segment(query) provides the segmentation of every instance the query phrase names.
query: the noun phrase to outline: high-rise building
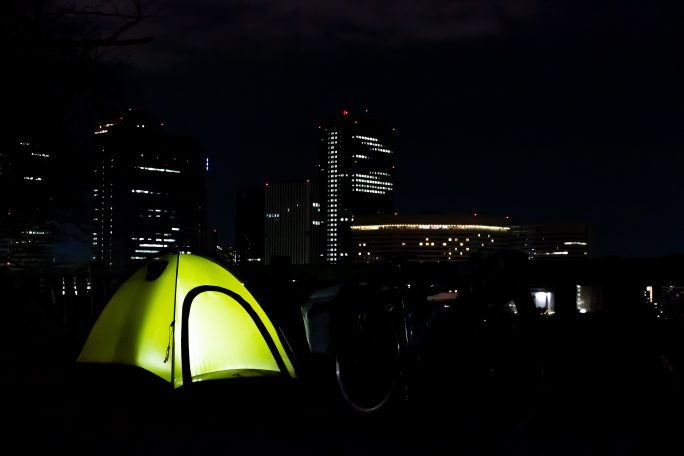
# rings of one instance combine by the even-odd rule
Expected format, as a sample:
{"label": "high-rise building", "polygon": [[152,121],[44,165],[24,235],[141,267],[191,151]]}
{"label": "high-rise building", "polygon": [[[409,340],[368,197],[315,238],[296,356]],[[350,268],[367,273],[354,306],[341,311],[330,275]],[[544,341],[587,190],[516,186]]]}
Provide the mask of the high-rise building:
{"label": "high-rise building", "polygon": [[95,204],[93,241],[94,259],[105,266],[123,266],[167,249],[195,251],[204,247],[206,224],[206,176],[209,161],[203,154],[199,144],[195,139],[167,134],[159,121],[144,113],[129,111],[116,121],[100,126],[95,133],[96,157],[94,198]]}
{"label": "high-rise building", "polygon": [[12,269],[29,269],[44,268],[52,265],[54,258],[54,234],[51,224],[54,220],[53,192],[51,175],[55,167],[55,158],[50,150],[42,146],[40,142],[27,138],[12,138],[9,144],[4,144],[0,149],[0,227],[0,267]]}
{"label": "high-rise building", "polygon": [[317,183],[307,181],[292,181],[270,184],[265,191],[265,264],[269,264],[277,257],[289,258],[290,264],[314,264],[319,262],[319,233],[321,222],[321,211]]}
{"label": "high-rise building", "polygon": [[236,213],[235,222],[236,258],[238,263],[264,263],[264,258],[265,234],[264,235],[265,199],[265,192],[264,187],[240,187],[236,193]]}
{"label": "high-rise building", "polygon": [[352,245],[350,227],[355,217],[366,215],[392,214],[394,207],[394,130],[383,123],[365,116],[352,114],[343,110],[341,114],[328,118],[320,127],[320,168],[321,202],[323,214],[323,231],[321,252],[325,263],[333,264],[350,260]]}

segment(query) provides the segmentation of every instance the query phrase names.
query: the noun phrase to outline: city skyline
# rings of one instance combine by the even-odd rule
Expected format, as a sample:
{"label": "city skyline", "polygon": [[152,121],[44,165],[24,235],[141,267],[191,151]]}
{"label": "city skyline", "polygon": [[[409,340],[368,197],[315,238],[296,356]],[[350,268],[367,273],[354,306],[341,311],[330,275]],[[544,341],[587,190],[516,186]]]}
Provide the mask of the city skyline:
{"label": "city skyline", "polygon": [[625,8],[612,4],[597,8],[591,2],[562,2],[552,7],[534,1],[495,9],[493,4],[449,6],[435,1],[412,5],[402,2],[382,10],[353,5],[301,3],[288,7],[247,4],[236,10],[218,1],[206,0],[192,4],[179,0],[166,8],[164,17],[140,24],[155,40],[124,53],[128,68],[121,75],[131,86],[130,105],[153,110],[163,117],[170,129],[202,138],[212,159],[210,222],[219,228],[222,238],[231,241],[234,206],[221,195],[234,195],[234,188],[293,178],[315,178],[318,126],[325,117],[342,111],[370,113],[396,128],[396,202],[399,213],[430,211],[507,215],[521,222],[585,222],[599,232],[596,255],[660,256],[684,251],[680,236],[683,225],[678,202],[684,193],[677,171],[683,164],[684,92],[679,82],[684,70],[676,57],[683,48],[676,7],[660,2],[636,2]]}
{"label": "city skyline", "polygon": [[[50,124],[54,116],[66,137],[59,152],[79,164],[86,162],[84,131],[91,135],[90,121],[105,122],[131,107],[160,116],[169,133],[199,138],[211,160],[209,222],[224,243],[234,244],[235,189],[290,179],[316,179],[318,128],[324,118],[345,110],[354,113],[368,112],[396,128],[396,211],[405,214],[432,212],[508,216],[517,223],[587,223],[598,233],[595,254],[637,257],[683,253],[679,201],[684,192],[677,172],[683,164],[684,91],[679,83],[684,69],[676,57],[683,46],[676,7],[659,2],[636,2],[625,8],[613,4],[597,9],[587,2],[563,2],[551,9],[540,2],[449,6],[435,1],[413,6],[403,1],[384,9],[367,9],[356,5],[300,3],[289,7],[247,3],[236,9],[216,0],[175,1],[140,17],[113,47],[106,39],[92,42],[108,50],[87,64],[68,54],[55,58],[53,47],[37,48],[37,60],[18,48],[15,82],[30,83],[38,75],[54,70],[54,87],[29,92],[18,90],[10,100],[11,121],[7,129]],[[73,193],[81,181],[67,178],[70,168],[60,175],[63,193]],[[31,109],[49,98],[40,114]],[[91,102],[82,107],[77,100],[92,96]]]}
{"label": "city skyline", "polygon": [[[327,148],[331,147],[327,141],[327,130],[331,127],[336,128],[335,126],[337,121],[335,119],[347,120],[351,123],[355,118],[357,123],[359,119],[365,119],[362,115],[356,115],[351,113],[345,109],[332,116],[329,116],[327,121],[318,126],[321,143],[319,152],[323,154],[318,156],[319,160],[318,161],[319,164],[326,159]],[[113,125],[115,131],[118,127],[117,126],[119,122],[122,125],[126,125],[136,121],[145,122],[149,122],[153,123],[158,122],[153,116],[147,113],[141,113],[130,109],[126,112],[122,113],[122,117],[118,120],[116,125],[113,123],[105,124],[98,126],[98,129],[93,133],[96,135],[108,134],[108,126],[110,131],[111,130]],[[531,222],[523,220],[514,220],[509,216],[505,216],[506,221],[506,225],[514,226],[515,225],[528,225],[531,227],[535,225],[548,225],[548,221],[541,220],[536,222]],[[449,214],[444,211],[436,210],[427,210],[423,209],[411,214],[402,213],[401,215],[404,216],[408,215],[414,217],[423,215],[423,216],[431,214],[434,215],[441,215],[449,217],[457,214]],[[219,237],[217,245],[221,245],[227,247],[236,247],[236,241],[232,241],[227,244],[226,241],[225,236],[221,237],[221,233],[219,233]],[[201,140],[198,138],[191,138],[179,136],[176,137],[185,141],[189,141],[197,143],[195,147],[200,147]],[[98,229],[96,226],[93,234],[93,240],[92,245],[95,246],[98,244]],[[209,171],[209,160],[210,159],[206,158],[206,164],[204,157],[200,157],[203,165],[202,168],[206,167],[205,171]],[[267,256],[260,255],[259,261],[268,264]],[[360,138],[359,141],[362,139],[368,140],[373,138],[353,136],[351,134],[348,134],[349,138]],[[279,186],[288,181],[292,181],[292,179],[284,179],[279,183],[275,183],[275,186]],[[390,194],[394,192],[396,186],[394,184],[390,184]],[[233,224],[237,223],[238,214],[236,213],[233,217]],[[306,179],[305,182],[312,182],[312,184],[316,183],[316,179]],[[145,258],[145,256],[139,257],[134,256],[129,259],[136,259],[141,260]],[[264,189],[269,189],[269,182],[264,182]],[[472,214],[460,214],[460,216],[467,215],[471,215],[478,216],[477,212]],[[501,214],[489,214],[489,216],[498,216],[504,218]],[[97,252],[94,249],[93,254],[93,260],[97,256]],[[95,194],[95,199],[99,198],[98,197],[98,191],[96,187]],[[262,220],[264,216],[268,217],[267,210],[266,212],[262,211],[265,214],[262,214]],[[363,115],[368,116],[368,110],[364,110]],[[126,120],[124,123],[124,119],[126,119],[132,115],[132,120]],[[160,126],[148,125],[154,128],[161,128]],[[400,214],[399,212],[395,212],[391,211],[395,216]],[[328,126],[320,133],[320,132],[324,125]],[[98,223],[97,212],[96,214],[95,223]],[[379,119],[372,119],[371,122],[377,122]],[[377,213],[384,213],[389,214],[386,210]],[[155,253],[151,250],[146,252],[149,254]],[[95,204],[95,211],[97,211],[98,204]],[[154,209],[146,208],[148,209],[141,209],[149,211]],[[101,139],[101,136],[96,136],[96,139]],[[18,146],[22,146],[24,143],[20,142]],[[367,192],[372,192],[377,190],[367,190]],[[374,145],[370,143],[370,146],[361,146],[364,147],[369,147]],[[375,146],[382,146],[382,144],[375,144]],[[147,241],[154,241],[154,239],[147,239]],[[139,128],[144,126],[142,125],[136,125]],[[222,210],[224,208],[219,207],[218,210]],[[170,159],[173,157],[170,156],[166,159]],[[192,245],[200,246],[196,243]],[[161,247],[170,247],[168,246],[158,246]],[[371,184],[363,184],[367,186]],[[596,246],[592,243],[592,247]],[[201,250],[205,250],[203,246]],[[336,139],[336,144],[338,138],[334,138]],[[337,146],[331,146],[336,148]],[[92,151],[96,153],[98,151]],[[26,180],[26,177],[22,178]],[[256,207],[251,209],[257,209]],[[216,230],[214,227],[214,233]],[[284,242],[282,240],[278,242]],[[163,123],[161,125],[163,128]],[[160,169],[159,171],[164,171]],[[172,136],[168,136],[171,138]],[[97,141],[98,143],[101,141]],[[32,155],[36,155],[35,153]]]}

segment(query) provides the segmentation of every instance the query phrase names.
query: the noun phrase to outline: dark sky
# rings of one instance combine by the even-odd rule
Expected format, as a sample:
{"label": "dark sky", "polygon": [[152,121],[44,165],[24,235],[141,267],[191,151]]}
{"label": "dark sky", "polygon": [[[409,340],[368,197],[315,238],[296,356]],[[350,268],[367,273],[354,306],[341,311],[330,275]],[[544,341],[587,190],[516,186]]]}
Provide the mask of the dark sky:
{"label": "dark sky", "polygon": [[152,4],[159,13],[134,32],[154,34],[153,43],[121,51],[126,65],[123,75],[131,83],[130,103],[160,116],[171,132],[195,136],[206,146],[210,161],[210,220],[226,242],[233,243],[235,188],[291,178],[315,177],[318,122],[341,109],[364,110],[397,128],[397,209],[404,214],[431,211],[511,216],[514,222],[586,222],[594,228],[597,255],[654,256],[684,252],[684,182],[684,74],[682,28],[684,16],[678,2],[558,0],[441,1],[431,0],[264,1],[178,0]]}

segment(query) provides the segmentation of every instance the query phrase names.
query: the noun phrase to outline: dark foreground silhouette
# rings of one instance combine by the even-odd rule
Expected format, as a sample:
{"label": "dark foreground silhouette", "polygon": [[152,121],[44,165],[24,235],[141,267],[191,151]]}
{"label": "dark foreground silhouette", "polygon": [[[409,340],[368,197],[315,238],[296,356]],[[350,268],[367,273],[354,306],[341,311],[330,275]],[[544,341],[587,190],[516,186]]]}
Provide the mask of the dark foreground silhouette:
{"label": "dark foreground silhouette", "polygon": [[[309,383],[305,380],[287,383],[272,379],[249,379],[198,384],[191,390],[171,391],[168,383],[140,369],[112,366],[79,366],[51,356],[50,340],[32,347],[31,358],[14,357],[4,378],[5,431],[26,450],[63,449],[70,452],[100,454],[190,454],[245,451],[255,454],[286,452],[290,454],[439,454],[457,451],[462,454],[556,454],[563,455],[598,454],[681,454],[682,403],[677,379],[668,368],[668,362],[652,351],[647,339],[659,337],[636,321],[609,320],[596,315],[566,323],[547,325],[541,344],[553,347],[546,368],[547,384],[539,393],[532,418],[512,430],[495,427],[473,415],[471,423],[465,411],[472,411],[471,392],[449,387],[450,380],[462,375],[457,364],[445,367],[438,378],[425,378],[422,385],[440,389],[403,404],[380,416],[356,416],[345,410],[329,385]],[[470,406],[459,408],[459,401],[468,400]]]}
{"label": "dark foreground silhouette", "polygon": [[536,357],[521,357],[513,343],[493,344],[504,363],[497,365],[515,372],[529,359],[542,360],[542,383],[531,383],[527,377],[505,376],[506,382],[493,382],[472,374],[490,352],[491,338],[477,338],[459,314],[445,314],[432,322],[430,336],[423,340],[421,362],[399,400],[375,415],[356,415],[341,399],[328,359],[300,361],[299,380],[287,382],[277,378],[252,378],[202,382],[173,391],[168,383],[144,370],[125,366],[75,364],[78,347],[62,325],[16,291],[7,290],[8,302],[24,304],[9,307],[4,331],[0,332],[3,364],[2,387],[5,444],[7,449],[17,446],[22,452],[61,451],[71,454],[195,454],[248,452],[252,454],[455,454],[599,455],[684,454],[684,445],[680,436],[684,418],[683,382],[684,322],[675,305],[663,319],[632,300],[632,295],[606,297],[605,302],[622,304],[586,314],[566,313],[543,319],[527,346]]}

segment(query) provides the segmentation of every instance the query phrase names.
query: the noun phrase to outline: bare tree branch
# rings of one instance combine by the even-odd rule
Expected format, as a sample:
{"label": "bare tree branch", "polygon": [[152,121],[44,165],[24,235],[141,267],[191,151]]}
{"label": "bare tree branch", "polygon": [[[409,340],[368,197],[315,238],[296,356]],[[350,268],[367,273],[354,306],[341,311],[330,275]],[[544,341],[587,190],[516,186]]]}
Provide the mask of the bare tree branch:
{"label": "bare tree branch", "polygon": [[110,17],[126,19],[136,19],[139,17],[136,15],[120,14],[116,12],[90,11],[58,10],[60,11],[52,11],[44,13],[45,16],[91,16]]}
{"label": "bare tree branch", "polygon": [[76,48],[82,48],[114,46],[118,47],[123,46],[139,45],[151,42],[155,38],[152,36],[146,36],[146,37],[127,39],[119,39],[115,37],[110,38],[96,39],[84,40],[62,41],[61,43],[66,46]]}
{"label": "bare tree branch", "polygon": [[[130,38],[122,38],[123,35],[145,20],[153,16],[144,14],[143,9],[147,3],[142,0],[130,0],[125,10],[120,8],[120,2],[113,0],[99,0],[97,7],[91,8],[90,5],[80,7],[74,2],[61,8],[41,13],[43,16],[72,18],[89,18],[93,20],[90,24],[96,31],[100,26],[102,37],[92,37],[93,33],[90,33],[91,37],[77,38],[63,40],[57,39],[57,43],[67,47],[74,48],[118,47],[144,44],[153,40],[153,36],[146,36]],[[119,19],[123,22],[118,27],[112,27],[110,22],[97,22],[98,17],[105,21],[112,19]],[[44,3],[50,3],[49,0],[45,2],[38,2],[42,10],[49,9],[44,7]]]}
{"label": "bare tree branch", "polygon": [[113,0],[106,0],[107,3],[110,4],[115,13],[119,15],[119,16],[123,16],[120,13],[116,4]]}

